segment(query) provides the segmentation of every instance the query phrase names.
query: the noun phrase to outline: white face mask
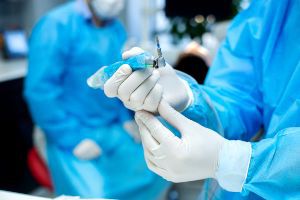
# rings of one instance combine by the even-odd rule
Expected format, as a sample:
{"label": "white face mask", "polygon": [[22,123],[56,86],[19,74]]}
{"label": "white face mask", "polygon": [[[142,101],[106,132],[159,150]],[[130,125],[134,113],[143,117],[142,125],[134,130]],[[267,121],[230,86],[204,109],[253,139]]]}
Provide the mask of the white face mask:
{"label": "white face mask", "polygon": [[102,19],[111,19],[115,17],[120,13],[124,6],[124,0],[92,0],[91,3],[92,8],[96,15]]}

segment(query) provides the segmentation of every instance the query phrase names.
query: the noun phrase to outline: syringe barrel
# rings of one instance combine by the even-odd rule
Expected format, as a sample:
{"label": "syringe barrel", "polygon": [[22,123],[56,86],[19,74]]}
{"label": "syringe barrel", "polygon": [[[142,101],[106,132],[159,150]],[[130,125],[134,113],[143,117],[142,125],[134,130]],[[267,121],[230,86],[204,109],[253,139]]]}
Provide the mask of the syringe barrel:
{"label": "syringe barrel", "polygon": [[133,71],[151,67],[153,66],[153,59],[151,55],[147,53],[143,53],[136,56],[131,57],[131,58],[114,63],[108,66],[105,66],[101,68],[95,73],[90,77],[88,78],[87,83],[89,86],[95,89],[99,88],[103,89],[103,87],[105,83],[122,65],[127,64],[131,67]]}

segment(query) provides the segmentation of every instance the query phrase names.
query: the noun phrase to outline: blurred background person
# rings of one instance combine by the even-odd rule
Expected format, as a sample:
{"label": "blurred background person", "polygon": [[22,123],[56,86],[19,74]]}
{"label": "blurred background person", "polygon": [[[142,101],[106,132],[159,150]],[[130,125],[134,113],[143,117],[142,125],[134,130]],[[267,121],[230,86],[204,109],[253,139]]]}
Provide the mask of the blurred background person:
{"label": "blurred background person", "polygon": [[189,43],[182,53],[181,52],[174,66],[174,68],[178,70],[186,73],[192,76],[199,84],[203,84],[205,80],[209,67],[211,63],[211,56],[208,50],[200,45],[200,44],[194,41],[190,43]]}
{"label": "blurred background person", "polygon": [[50,171],[56,195],[76,195],[87,198],[98,197],[129,199],[158,199],[168,187],[169,183],[150,172],[147,168],[144,160],[141,145],[135,142],[136,138],[132,138],[124,128],[124,124],[128,120],[132,120],[132,113],[122,107],[121,103],[117,100],[111,101],[101,92],[90,89],[86,84],[86,79],[100,66],[112,63],[120,59],[121,51],[126,39],[126,34],[122,25],[116,18],[124,5],[124,0],[80,0],[67,3],[50,12],[40,19],[33,30],[30,40],[29,53],[29,69],[25,86],[25,95],[35,122],[45,133],[47,142],[46,147],[47,152],[46,158]]}

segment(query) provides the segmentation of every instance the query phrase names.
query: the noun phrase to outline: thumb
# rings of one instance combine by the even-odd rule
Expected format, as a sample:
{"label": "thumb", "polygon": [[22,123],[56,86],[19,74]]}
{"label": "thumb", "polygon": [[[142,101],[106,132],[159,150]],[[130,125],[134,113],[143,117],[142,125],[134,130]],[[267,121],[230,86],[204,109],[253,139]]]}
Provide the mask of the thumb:
{"label": "thumb", "polygon": [[169,105],[169,104],[166,100],[162,99],[158,108],[158,111],[161,117],[178,130],[183,133],[184,132],[183,130],[188,124],[190,120],[177,111]]}
{"label": "thumb", "polygon": [[122,55],[122,59],[126,60],[127,59],[131,57],[136,56],[140,54],[144,53],[144,50],[138,47],[134,47],[130,49],[131,50],[125,51]]}

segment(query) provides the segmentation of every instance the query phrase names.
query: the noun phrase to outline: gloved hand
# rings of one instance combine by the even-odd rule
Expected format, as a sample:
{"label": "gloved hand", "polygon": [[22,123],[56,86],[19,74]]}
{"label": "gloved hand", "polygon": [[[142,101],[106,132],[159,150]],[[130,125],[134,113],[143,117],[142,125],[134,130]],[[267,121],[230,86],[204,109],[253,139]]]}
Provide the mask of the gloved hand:
{"label": "gloved hand", "polygon": [[150,113],[143,111],[138,111],[135,116],[138,125],[140,129],[141,136],[144,149],[145,158],[148,166],[151,170],[169,181],[176,182],[182,182],[198,180],[209,178],[215,178],[220,149],[228,141],[213,131],[202,126],[188,119],[169,106],[166,102],[162,101],[159,107],[159,112],[162,118],[163,118],[180,132],[182,136],[181,139],[175,136],[170,130],[163,126],[159,120]]}
{"label": "gloved hand", "polygon": [[[126,65],[121,66],[111,78],[104,84],[104,92],[109,97],[117,97],[122,100],[125,106],[130,109],[135,111],[140,110],[145,110],[153,113],[157,113],[157,109],[162,97],[174,108],[179,111],[185,110],[190,104],[193,98],[189,87],[185,81],[180,79],[173,68],[167,64],[166,66],[158,69],[150,69],[140,70],[132,72],[130,66]],[[141,49],[136,47],[122,54],[124,60],[125,59],[145,52]]]}
{"label": "gloved hand", "polygon": [[138,111],[135,117],[140,130],[142,142],[144,149],[145,158],[148,166],[151,170],[167,180],[174,182],[184,182],[204,179],[209,178],[216,178],[220,186],[229,191],[236,192],[241,192],[244,183],[246,179],[252,151],[251,143],[237,140],[227,140],[215,132],[196,123],[190,120],[172,108],[163,99],[158,108],[160,116],[181,133],[181,138],[175,136],[170,130],[163,126],[159,120],[151,114],[145,111]]}
{"label": "gloved hand", "polygon": [[84,139],[74,148],[73,153],[78,159],[85,160],[90,160],[98,158],[101,154],[102,153],[102,149],[99,147],[97,143],[90,139]]}

